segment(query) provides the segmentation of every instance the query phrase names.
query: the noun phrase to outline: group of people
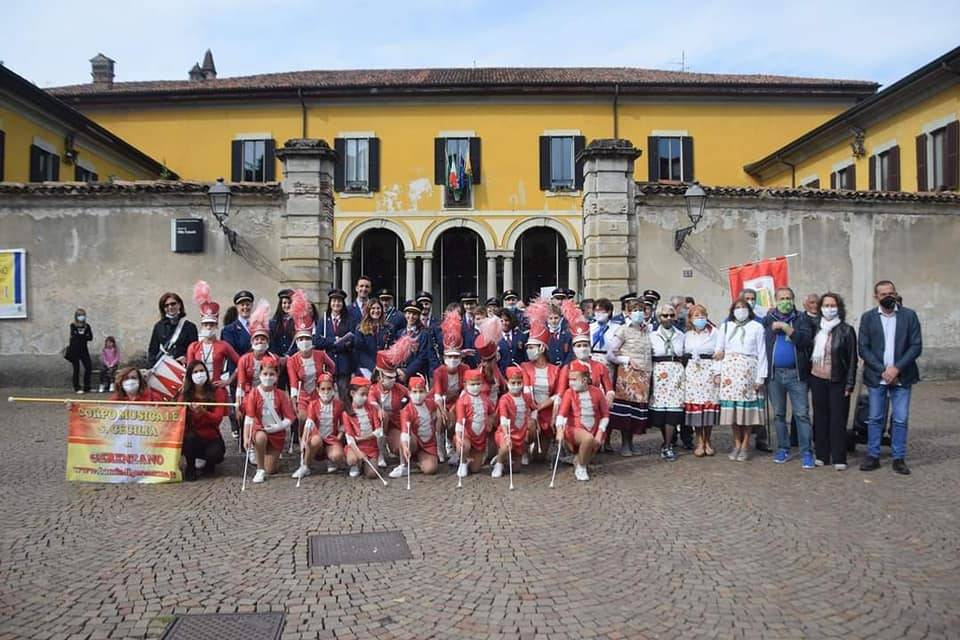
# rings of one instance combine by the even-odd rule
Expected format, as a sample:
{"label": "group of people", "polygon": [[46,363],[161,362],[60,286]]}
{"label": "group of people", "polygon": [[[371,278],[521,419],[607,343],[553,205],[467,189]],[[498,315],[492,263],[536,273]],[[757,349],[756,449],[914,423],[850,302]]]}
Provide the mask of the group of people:
{"label": "group of people", "polygon": [[[861,469],[876,469],[888,397],[893,403],[893,469],[908,474],[905,458],[910,387],[919,379],[916,362],[922,348],[918,316],[899,302],[893,282],[881,281],[873,289],[878,306],[861,317],[859,339],[846,318],[843,298],[832,291],[809,299],[799,310],[789,287],[776,290],[776,307],[765,312],[755,307],[756,293],[746,289],[716,321],[691,297],[662,302],[656,290],[622,295],[618,314],[609,298],[575,303],[573,290],[556,288],[549,299],[533,297],[522,303],[515,290],[481,304],[469,291],[434,318],[431,293],[424,291],[398,308],[389,290],[374,296],[371,279],[359,277],[352,302],[340,288],[329,290],[327,310],[322,315],[301,290],[280,290],[275,311],[248,291],[238,292],[220,330],[220,309],[205,282],[197,283],[193,296],[201,312],[199,329],[187,319],[182,299],[176,293],[164,293],[148,350],[151,366],[174,360],[185,366],[179,398],[189,404],[183,450],[186,480],[214,471],[227,451],[218,426],[226,416],[260,483],[277,471],[280,454],[293,442],[300,443],[300,464],[292,475],[300,481],[319,463],[330,473],[347,466],[350,476],[376,477],[392,458],[397,462],[390,475],[399,478],[413,466],[430,475],[448,461],[462,479],[489,464],[493,478],[502,477],[506,465],[561,460],[573,465],[576,480],[589,480],[588,465],[600,449],[613,452],[608,433],[620,431],[619,455],[632,456],[641,451],[634,437],[653,427],[661,432],[660,458],[673,463],[678,443],[701,458],[716,455],[712,434],[717,427],[732,428],[731,461],[747,461],[753,448],[769,450],[764,427],[765,400],[772,404],[777,441],[774,461],[782,464],[792,458],[786,408],[789,397],[803,469],[831,464],[838,470],[846,469],[846,423],[860,359],[870,400],[868,456]],[[158,399],[148,384],[149,373],[130,366],[116,376],[116,398],[134,402]],[[236,402],[237,410],[203,404]],[[809,417],[808,393],[813,399],[813,428]]]}

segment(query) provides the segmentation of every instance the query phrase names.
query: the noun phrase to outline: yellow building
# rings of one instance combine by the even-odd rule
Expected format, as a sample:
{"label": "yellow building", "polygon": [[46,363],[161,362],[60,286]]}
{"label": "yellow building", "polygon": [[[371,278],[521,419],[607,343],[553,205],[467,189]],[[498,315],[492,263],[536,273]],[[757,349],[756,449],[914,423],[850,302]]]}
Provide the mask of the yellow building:
{"label": "yellow building", "polygon": [[745,166],[744,170],[766,186],[800,186],[858,190],[901,191],[923,191],[956,190],[960,184],[960,120],[960,46],[757,161]]}
{"label": "yellow building", "polygon": [[176,178],[175,174],[165,171],[162,165],[119,137],[5,67],[0,66],[0,182],[91,181],[154,179],[165,177]]}
{"label": "yellow building", "polygon": [[587,140],[618,137],[632,140],[646,156],[637,163],[636,178],[727,185],[758,185],[742,166],[876,93],[875,83],[771,76],[698,74],[627,68],[566,68],[432,69],[360,71],[311,71],[218,79],[210,53],[185,81],[115,82],[112,76],[95,76],[93,83],[52,89],[51,93],[165,162],[186,178],[208,180],[223,176],[236,181],[270,181],[277,178],[276,146],[291,137],[328,139],[341,154],[336,176],[335,249],[338,279],[346,289],[361,272],[403,297],[421,288],[433,291],[441,305],[470,289],[483,296],[514,287],[525,296],[545,286],[561,285],[580,290],[581,220],[581,172],[575,157]]}

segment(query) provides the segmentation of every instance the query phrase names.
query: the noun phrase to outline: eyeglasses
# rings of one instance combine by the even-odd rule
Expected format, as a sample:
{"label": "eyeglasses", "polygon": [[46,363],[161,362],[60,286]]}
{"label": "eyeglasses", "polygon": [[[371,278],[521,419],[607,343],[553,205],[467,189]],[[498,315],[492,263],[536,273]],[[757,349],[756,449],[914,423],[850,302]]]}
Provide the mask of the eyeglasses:
{"label": "eyeglasses", "polygon": [[179,303],[175,301],[169,301],[165,303],[164,302],[164,307],[167,308],[179,306]]}
{"label": "eyeglasses", "polygon": [[660,318],[674,318],[676,317],[675,314],[661,314]]}

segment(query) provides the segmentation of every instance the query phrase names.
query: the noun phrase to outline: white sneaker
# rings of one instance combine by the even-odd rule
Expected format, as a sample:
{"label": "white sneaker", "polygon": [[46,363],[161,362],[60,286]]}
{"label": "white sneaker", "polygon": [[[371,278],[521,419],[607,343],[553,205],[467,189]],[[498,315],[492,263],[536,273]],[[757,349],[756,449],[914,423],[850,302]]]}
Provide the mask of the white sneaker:
{"label": "white sneaker", "polygon": [[386,468],[387,464],[382,454],[378,456],[377,465],[377,466],[381,468]]}
{"label": "white sneaker", "polygon": [[253,478],[252,482],[256,484],[262,483],[266,481],[266,473],[264,469],[258,469]]}
{"label": "white sneaker", "polygon": [[292,478],[297,479],[301,479],[310,476],[311,472],[308,466],[306,464],[299,466],[297,470],[292,474]]}
{"label": "white sneaker", "polygon": [[820,459],[816,459],[815,462],[815,467],[823,467],[825,463],[824,462],[824,461]]}
{"label": "white sneaker", "polygon": [[501,478],[503,474],[503,464],[500,462],[495,462],[491,474],[491,478]]}
{"label": "white sneaker", "polygon": [[355,465],[350,467],[349,473],[349,477],[354,478],[358,477],[362,474],[358,466]]}
{"label": "white sneaker", "polygon": [[111,383],[109,386],[109,392],[111,393],[115,392],[115,384]]}
{"label": "white sneaker", "polygon": [[389,473],[389,477],[394,479],[398,478],[402,478],[407,472],[406,465],[404,464],[400,464]]}
{"label": "white sneaker", "polygon": [[578,464],[575,464],[575,478],[579,481],[589,481],[589,476],[587,472],[587,468]]}
{"label": "white sneaker", "polygon": [[521,466],[525,466],[529,465],[530,459],[529,453],[525,452],[524,452],[521,458]]}
{"label": "white sneaker", "polygon": [[328,463],[326,469],[327,474],[332,474],[337,472],[338,471],[338,467],[334,464],[332,463]]}
{"label": "white sneaker", "polygon": [[206,464],[206,460],[201,458],[196,458],[195,461],[195,467],[197,470],[201,470],[205,468]]}
{"label": "white sneaker", "polygon": [[457,476],[462,478],[467,477],[468,473],[468,467],[467,463],[461,463],[458,465]]}
{"label": "white sneaker", "polygon": [[248,450],[247,456],[249,464],[256,466],[257,465],[256,456],[255,450],[252,448]]}
{"label": "white sneaker", "polygon": [[76,394],[81,395],[85,394],[83,393],[85,392],[81,389],[77,389],[79,390],[76,390]]}
{"label": "white sneaker", "polygon": [[98,388],[98,393],[104,393],[105,389],[105,385],[101,384]]}
{"label": "white sneaker", "polygon": [[847,464],[839,463],[835,464],[834,465],[834,469],[838,471],[843,471],[847,469]]}
{"label": "white sneaker", "polygon": [[450,455],[448,459],[448,464],[451,466],[457,466],[459,463],[459,458],[458,454],[454,453],[451,457]]}

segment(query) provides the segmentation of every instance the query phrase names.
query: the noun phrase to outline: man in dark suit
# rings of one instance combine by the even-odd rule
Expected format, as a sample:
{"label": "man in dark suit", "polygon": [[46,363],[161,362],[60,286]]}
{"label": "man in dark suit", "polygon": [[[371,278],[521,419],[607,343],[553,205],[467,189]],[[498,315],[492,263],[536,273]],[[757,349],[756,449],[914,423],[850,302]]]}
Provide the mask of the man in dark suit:
{"label": "man in dark suit", "polygon": [[383,306],[384,312],[384,323],[388,326],[392,328],[395,336],[401,333],[406,329],[407,323],[403,313],[402,313],[394,306],[394,297],[391,291],[387,289],[382,289],[378,294],[378,298]]}
{"label": "man in dark suit", "polygon": [[[251,341],[249,321],[252,311],[254,299],[253,293],[247,290],[241,290],[234,295],[233,302],[237,310],[237,319],[224,327],[221,332],[221,339],[229,343],[240,357],[251,350]],[[230,416],[231,429],[234,437],[239,437],[239,425],[234,410],[230,409]],[[232,374],[236,366],[228,361],[226,370]],[[236,391],[235,383],[230,390],[232,400]]]}
{"label": "man in dark suit", "polygon": [[476,325],[475,313],[478,305],[478,295],[472,292],[465,292],[460,294],[459,300],[463,311],[461,324],[462,326],[462,336],[463,340],[462,345],[463,362],[473,369],[479,366],[480,360],[476,353],[474,346],[475,338],[479,331]]}
{"label": "man in dark suit", "polygon": [[368,276],[362,275],[357,278],[355,289],[355,299],[348,307],[348,315],[355,326],[361,322],[364,309],[369,298],[372,292],[372,279]]}
{"label": "man in dark suit", "polygon": [[915,312],[898,304],[898,296],[894,282],[883,280],[874,286],[874,297],[879,306],[866,312],[861,316],[859,332],[859,354],[864,363],[863,381],[868,390],[869,404],[867,457],[860,467],[862,471],[871,471],[879,468],[880,446],[888,398],[892,408],[891,445],[894,472],[907,476],[911,473],[905,461],[910,398],[912,386],[919,381],[919,371],[916,361],[922,352],[921,325]]}

